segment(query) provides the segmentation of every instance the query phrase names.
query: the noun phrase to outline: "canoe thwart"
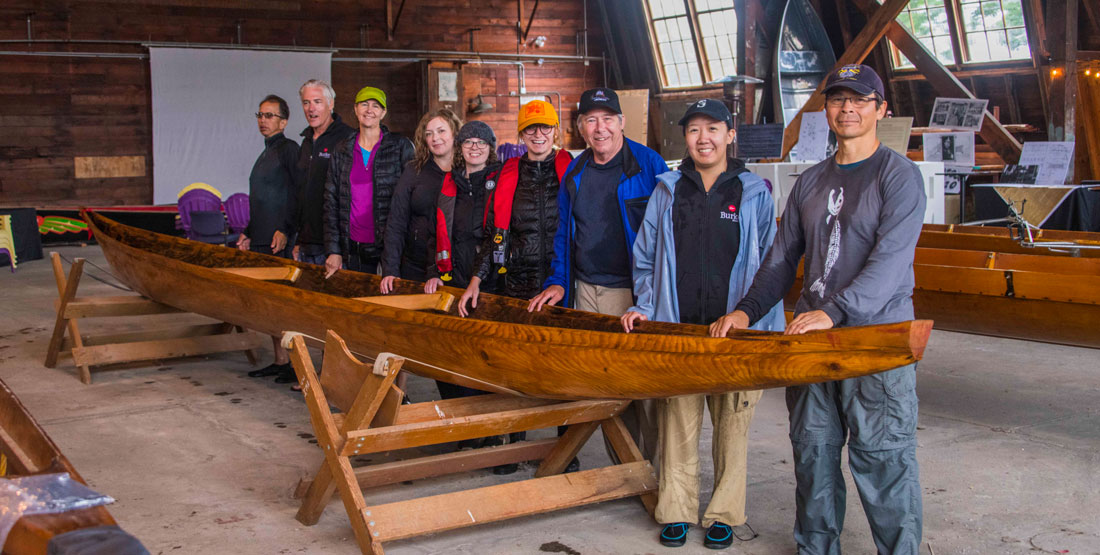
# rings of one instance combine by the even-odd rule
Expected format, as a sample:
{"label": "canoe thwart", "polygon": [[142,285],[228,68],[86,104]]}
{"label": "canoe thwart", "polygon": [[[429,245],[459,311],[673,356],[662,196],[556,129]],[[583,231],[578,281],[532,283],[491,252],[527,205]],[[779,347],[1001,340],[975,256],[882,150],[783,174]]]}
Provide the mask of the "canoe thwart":
{"label": "canoe thwart", "polygon": [[302,272],[301,268],[294,266],[280,266],[276,267],[249,267],[215,268],[225,273],[266,281],[287,281],[292,283],[297,281]]}
{"label": "canoe thwart", "polygon": [[447,292],[437,292],[429,294],[387,295],[360,297],[355,297],[354,300],[409,310],[438,310],[446,313],[455,301],[455,297]]}

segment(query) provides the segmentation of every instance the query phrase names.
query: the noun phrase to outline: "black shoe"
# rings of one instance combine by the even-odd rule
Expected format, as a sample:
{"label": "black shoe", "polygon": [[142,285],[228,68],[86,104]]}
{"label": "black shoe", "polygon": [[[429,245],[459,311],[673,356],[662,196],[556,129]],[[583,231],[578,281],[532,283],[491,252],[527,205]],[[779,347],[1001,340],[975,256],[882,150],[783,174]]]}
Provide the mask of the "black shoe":
{"label": "black shoe", "polygon": [[720,522],[715,522],[708,530],[704,540],[704,546],[710,549],[725,549],[730,547],[734,536],[732,527]]}
{"label": "black shoe", "polygon": [[293,383],[297,382],[297,377],[295,373],[287,364],[288,368],[277,375],[273,381],[276,383],[282,384]]}
{"label": "black shoe", "polygon": [[267,377],[277,375],[289,370],[292,374],[293,372],[292,366],[288,363],[286,364],[272,364],[260,369],[251,371],[246,374],[250,377],[257,378]]}
{"label": "black shoe", "polygon": [[680,522],[678,523],[670,523],[665,525],[661,532],[659,540],[662,545],[669,547],[679,547],[685,544],[688,531],[690,527],[689,523]]}
{"label": "black shoe", "polygon": [[564,469],[563,473],[571,473],[576,472],[580,470],[580,466],[578,458],[574,457],[569,463],[565,469]]}

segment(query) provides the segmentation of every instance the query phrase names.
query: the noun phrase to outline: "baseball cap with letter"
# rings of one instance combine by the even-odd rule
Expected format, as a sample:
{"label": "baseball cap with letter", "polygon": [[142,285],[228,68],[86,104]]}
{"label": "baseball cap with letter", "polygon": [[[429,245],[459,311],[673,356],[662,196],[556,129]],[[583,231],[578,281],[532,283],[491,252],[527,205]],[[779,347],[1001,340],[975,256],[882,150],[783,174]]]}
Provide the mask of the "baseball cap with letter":
{"label": "baseball cap with letter", "polygon": [[843,66],[828,76],[823,93],[827,94],[831,90],[839,88],[847,88],[865,96],[874,93],[881,99],[885,98],[883,82],[874,69],[869,66],[852,64]]}
{"label": "baseball cap with letter", "polygon": [[715,120],[726,123],[728,128],[733,128],[732,115],[729,109],[722,101],[714,99],[703,99],[694,102],[689,106],[684,115],[679,121],[679,125],[683,126],[687,125],[691,118],[697,115],[705,115]]}

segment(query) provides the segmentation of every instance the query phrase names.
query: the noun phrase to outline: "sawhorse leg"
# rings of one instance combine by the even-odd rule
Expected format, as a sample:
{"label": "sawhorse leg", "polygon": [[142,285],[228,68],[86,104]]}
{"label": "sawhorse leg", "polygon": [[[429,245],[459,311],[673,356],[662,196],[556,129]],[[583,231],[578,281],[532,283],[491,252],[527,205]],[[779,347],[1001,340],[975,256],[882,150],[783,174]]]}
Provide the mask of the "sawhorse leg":
{"label": "sawhorse leg", "polygon": [[[55,324],[48,348],[44,365],[48,368],[55,367],[63,343],[66,327],[69,332],[73,347],[78,348],[83,348],[83,341],[76,321],[65,317],[68,303],[74,299],[82,275],[82,271],[85,260],[77,257],[70,270],[69,277],[66,281],[58,252],[51,252],[51,260],[59,295]],[[79,371],[82,383],[91,384],[90,366],[80,364]]]}

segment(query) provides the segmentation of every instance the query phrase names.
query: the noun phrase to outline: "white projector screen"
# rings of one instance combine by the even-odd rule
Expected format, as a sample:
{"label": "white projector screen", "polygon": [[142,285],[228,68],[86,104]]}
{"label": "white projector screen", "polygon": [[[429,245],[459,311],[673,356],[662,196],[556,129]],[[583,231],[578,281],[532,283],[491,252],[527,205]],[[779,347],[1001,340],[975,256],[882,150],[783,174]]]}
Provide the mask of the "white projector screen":
{"label": "white projector screen", "polygon": [[290,139],[300,142],[299,134],[306,126],[298,94],[300,85],[311,78],[331,82],[331,53],[282,52],[224,49],[172,48],[154,48],[149,49],[152,98],[154,204],[175,204],[179,190],[194,182],[208,183],[222,192],[224,198],[236,192],[248,192],[248,180],[252,166],[264,147],[255,117],[259,102],[269,94],[276,94],[288,102],[290,116],[285,133]]}

